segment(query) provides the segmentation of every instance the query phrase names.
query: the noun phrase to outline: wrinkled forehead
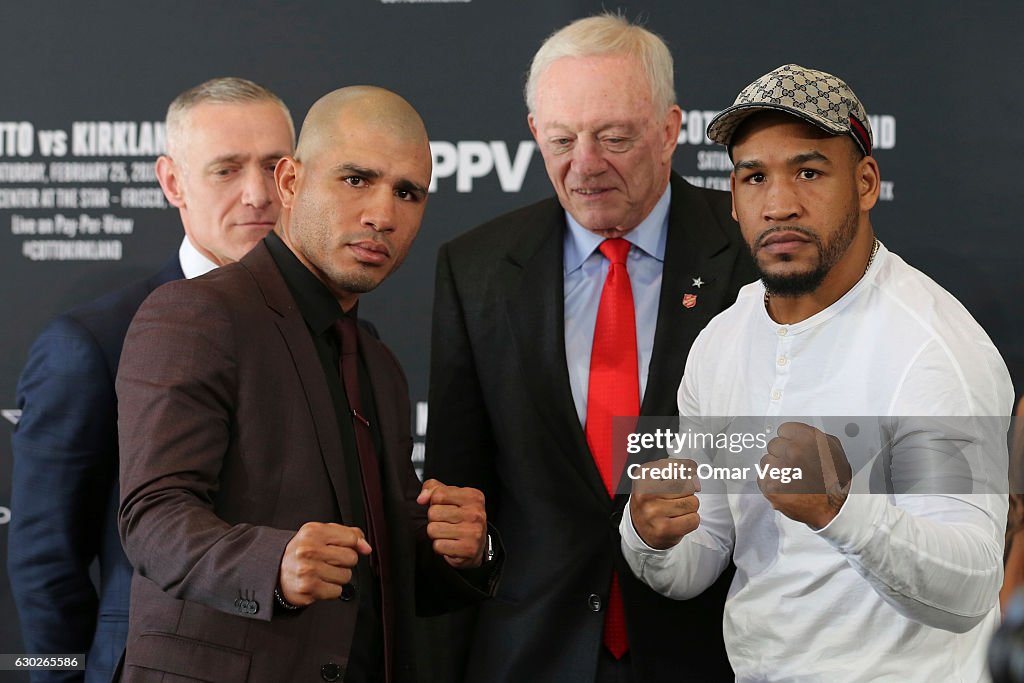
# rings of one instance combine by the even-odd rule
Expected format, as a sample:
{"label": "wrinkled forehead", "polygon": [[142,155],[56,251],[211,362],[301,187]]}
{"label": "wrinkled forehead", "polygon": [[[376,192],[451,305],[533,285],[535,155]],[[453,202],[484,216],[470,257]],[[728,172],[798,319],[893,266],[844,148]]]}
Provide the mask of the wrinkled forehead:
{"label": "wrinkled forehead", "polygon": [[649,119],[654,117],[650,85],[638,59],[625,55],[598,55],[579,57],[562,57],[551,63],[538,79],[535,106],[533,113],[535,120],[543,122],[559,121],[563,119],[596,118]]}

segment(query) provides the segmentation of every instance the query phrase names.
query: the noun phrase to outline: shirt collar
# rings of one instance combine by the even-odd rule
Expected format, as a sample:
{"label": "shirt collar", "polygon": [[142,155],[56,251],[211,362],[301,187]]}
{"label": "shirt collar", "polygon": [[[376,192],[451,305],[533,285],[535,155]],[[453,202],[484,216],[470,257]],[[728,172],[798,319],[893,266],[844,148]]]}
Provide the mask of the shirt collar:
{"label": "shirt collar", "polygon": [[333,323],[343,315],[356,316],[357,304],[345,315],[338,302],[327,287],[302,263],[273,230],[267,236],[264,241],[295,300],[301,314],[313,333],[319,335],[332,327]]}
{"label": "shirt collar", "polygon": [[[658,261],[663,262],[667,237],[668,215],[671,198],[671,185],[669,184],[655,206],[639,225],[624,236],[627,241]],[[597,249],[604,238],[588,230],[578,223],[567,211],[566,218],[568,229],[565,234],[563,245],[565,273],[581,268],[585,260]]]}
{"label": "shirt collar", "polygon": [[186,235],[179,248],[179,260],[184,276],[189,279],[203,275],[215,269],[218,266],[197,250]]}

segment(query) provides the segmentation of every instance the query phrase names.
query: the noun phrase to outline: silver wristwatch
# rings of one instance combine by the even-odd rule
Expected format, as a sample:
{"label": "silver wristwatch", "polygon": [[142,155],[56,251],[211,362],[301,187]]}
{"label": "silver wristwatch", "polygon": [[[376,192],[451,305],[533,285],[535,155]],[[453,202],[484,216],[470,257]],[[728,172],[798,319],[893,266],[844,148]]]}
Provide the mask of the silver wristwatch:
{"label": "silver wristwatch", "polygon": [[487,546],[484,558],[484,563],[492,562],[495,558],[496,553],[495,551],[491,534],[488,533],[487,538]]}

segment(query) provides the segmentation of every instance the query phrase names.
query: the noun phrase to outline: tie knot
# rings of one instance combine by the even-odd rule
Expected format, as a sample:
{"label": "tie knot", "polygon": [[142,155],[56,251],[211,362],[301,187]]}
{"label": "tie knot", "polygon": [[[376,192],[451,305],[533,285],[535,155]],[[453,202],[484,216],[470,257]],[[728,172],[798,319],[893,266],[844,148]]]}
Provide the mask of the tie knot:
{"label": "tie knot", "polygon": [[350,316],[344,315],[334,322],[334,328],[340,342],[342,354],[349,354],[356,353],[358,349],[358,336],[355,319]]}
{"label": "tie knot", "polygon": [[625,264],[630,247],[630,243],[622,238],[605,239],[599,246],[600,250],[609,261],[614,264]]}

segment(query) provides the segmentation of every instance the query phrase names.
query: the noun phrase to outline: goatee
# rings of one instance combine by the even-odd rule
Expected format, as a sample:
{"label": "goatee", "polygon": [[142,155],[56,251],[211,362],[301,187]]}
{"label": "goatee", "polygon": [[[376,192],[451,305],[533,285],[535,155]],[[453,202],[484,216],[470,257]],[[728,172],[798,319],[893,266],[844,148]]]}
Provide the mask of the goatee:
{"label": "goatee", "polygon": [[[858,223],[858,214],[852,213],[847,216],[829,241],[823,243],[817,233],[801,226],[781,226],[772,228],[760,234],[751,248],[751,253],[755,263],[755,267],[769,295],[779,297],[799,297],[816,291],[831,270],[845,253],[852,243],[856,235]],[[758,258],[758,253],[763,242],[768,236],[782,231],[795,232],[807,238],[815,245],[818,255],[817,263],[810,269],[801,272],[775,273],[766,272]],[[781,261],[786,262],[791,260],[791,255],[783,254],[777,258]]]}

